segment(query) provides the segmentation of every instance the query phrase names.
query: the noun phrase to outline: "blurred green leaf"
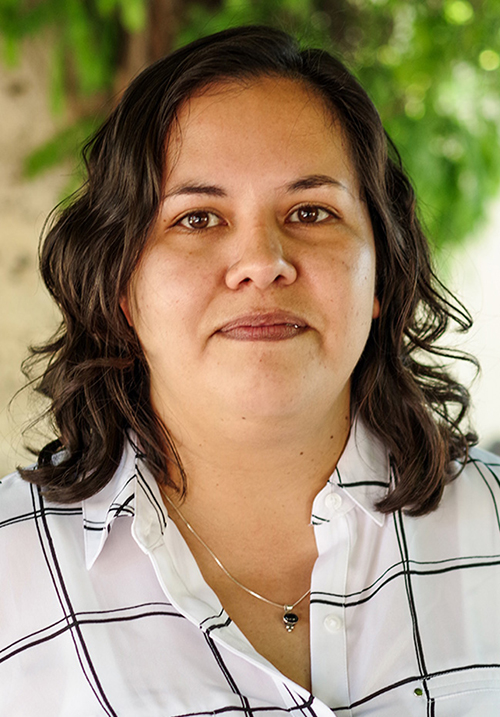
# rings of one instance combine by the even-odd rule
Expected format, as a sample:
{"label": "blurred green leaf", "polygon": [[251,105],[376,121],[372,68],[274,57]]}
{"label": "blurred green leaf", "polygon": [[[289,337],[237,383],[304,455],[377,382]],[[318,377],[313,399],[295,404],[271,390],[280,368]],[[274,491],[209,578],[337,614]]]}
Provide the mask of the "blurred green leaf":
{"label": "blurred green leaf", "polygon": [[107,17],[111,16],[116,9],[119,4],[119,0],[96,0],[96,8],[99,14],[103,17]]}
{"label": "blurred green leaf", "polygon": [[6,65],[10,67],[14,67],[18,63],[19,59],[19,46],[18,42],[15,38],[7,36],[2,37],[2,45],[3,43],[2,52],[3,58]]}
{"label": "blurred green leaf", "polygon": [[[253,23],[269,24],[295,33],[301,42],[326,48],[345,58],[373,99],[388,130],[398,146],[421,201],[421,214],[437,246],[460,242],[473,231],[484,216],[487,204],[500,185],[500,0],[434,0],[428,4],[411,0],[184,0],[180,11],[175,47],[234,25]],[[4,61],[11,64],[18,59],[23,38],[49,31],[53,48],[51,103],[53,111],[62,113],[69,93],[80,98],[109,97],[120,65],[124,38],[140,32],[149,37],[148,18],[152,0],[0,0],[0,31]],[[26,171],[30,177],[75,154],[86,120],[66,130],[27,158]]]}
{"label": "blurred green leaf", "polygon": [[84,117],[77,122],[57,133],[49,140],[28,155],[24,162],[23,170],[24,176],[31,178],[35,177],[46,171],[51,169],[68,160],[74,161],[75,157],[79,156],[82,148],[87,138],[97,127],[101,118],[92,118]]}
{"label": "blurred green leaf", "polygon": [[123,24],[124,28],[131,33],[136,33],[145,29],[147,17],[146,10],[147,9],[145,0],[119,0]]}
{"label": "blurred green leaf", "polygon": [[52,112],[57,115],[62,113],[65,107],[65,94],[64,57],[64,49],[61,39],[55,45],[52,52],[51,73],[51,81],[50,85],[51,89],[50,101]]}

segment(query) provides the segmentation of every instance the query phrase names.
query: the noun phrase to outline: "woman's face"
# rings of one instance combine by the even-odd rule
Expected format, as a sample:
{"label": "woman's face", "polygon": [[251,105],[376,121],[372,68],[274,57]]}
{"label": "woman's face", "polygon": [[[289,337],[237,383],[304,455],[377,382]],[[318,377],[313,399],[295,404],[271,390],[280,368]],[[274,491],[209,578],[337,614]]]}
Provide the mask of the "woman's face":
{"label": "woman's face", "polygon": [[325,416],[349,413],[349,379],[366,343],[372,319],[380,311],[375,294],[375,250],[371,224],[341,128],[331,118],[322,101],[301,83],[285,79],[264,78],[251,83],[215,86],[185,103],[169,142],[163,204],[149,244],[135,272],[122,308],[137,332],[150,368],[153,405],[170,429],[205,420],[307,418],[308,412],[321,410]]}

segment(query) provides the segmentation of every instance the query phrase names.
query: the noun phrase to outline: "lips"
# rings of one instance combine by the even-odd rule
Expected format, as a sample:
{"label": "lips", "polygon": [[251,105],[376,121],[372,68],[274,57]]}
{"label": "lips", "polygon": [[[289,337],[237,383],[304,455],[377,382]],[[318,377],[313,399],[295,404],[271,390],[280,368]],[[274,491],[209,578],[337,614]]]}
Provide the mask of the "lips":
{"label": "lips", "polygon": [[307,323],[300,317],[289,312],[279,311],[259,313],[245,315],[223,325],[216,333],[225,338],[243,341],[273,341],[289,339],[302,334],[308,327]]}

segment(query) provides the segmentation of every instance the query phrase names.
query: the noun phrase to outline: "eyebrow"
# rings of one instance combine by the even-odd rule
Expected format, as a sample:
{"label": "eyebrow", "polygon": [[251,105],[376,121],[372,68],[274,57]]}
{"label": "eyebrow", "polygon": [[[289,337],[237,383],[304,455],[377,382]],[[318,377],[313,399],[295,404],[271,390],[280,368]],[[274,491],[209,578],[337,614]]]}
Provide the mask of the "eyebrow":
{"label": "eyebrow", "polygon": [[[324,186],[331,186],[338,187],[350,193],[350,191],[346,185],[330,176],[322,174],[314,174],[302,177],[287,184],[283,188],[287,193],[291,193],[302,190],[317,188]],[[227,192],[220,186],[192,182],[174,187],[163,196],[164,200],[174,196],[185,195],[201,195],[219,197],[227,197]]]}
{"label": "eyebrow", "polygon": [[164,195],[163,200],[174,196],[183,195],[198,195],[200,194],[208,196],[225,197],[227,196],[227,191],[216,185],[208,185],[196,183],[187,183],[187,184],[176,186]]}
{"label": "eyebrow", "polygon": [[290,193],[301,190],[310,189],[326,186],[333,186],[338,187],[348,192],[351,192],[346,185],[330,176],[322,174],[313,174],[298,179],[284,186],[286,191]]}

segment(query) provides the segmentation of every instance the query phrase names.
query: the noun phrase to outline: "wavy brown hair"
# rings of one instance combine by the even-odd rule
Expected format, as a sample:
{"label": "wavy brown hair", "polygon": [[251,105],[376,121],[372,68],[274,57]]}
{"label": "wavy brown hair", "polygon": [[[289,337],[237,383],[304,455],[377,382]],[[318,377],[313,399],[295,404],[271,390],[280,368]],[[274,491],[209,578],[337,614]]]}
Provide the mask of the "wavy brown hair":
{"label": "wavy brown hair", "polygon": [[[432,271],[428,244],[417,217],[414,193],[394,145],[387,139],[377,112],[366,93],[341,62],[321,49],[301,49],[293,38],[278,30],[255,25],[228,30],[196,41],[148,67],[132,82],[114,111],[83,150],[89,179],[69,205],[55,214],[42,244],[40,257],[42,277],[64,316],[58,334],[43,346],[34,348],[27,369],[42,359],[48,361],[36,389],[51,401],[49,411],[59,438],[40,451],[36,470],[21,470],[22,477],[41,486],[45,497],[60,502],[73,502],[93,495],[110,480],[118,465],[129,428],[136,433],[151,472],[160,483],[171,483],[169,461],[180,463],[173,441],[151,407],[149,369],[136,336],[125,320],[119,304],[144,249],[159,208],[165,171],[165,145],[180,106],[195,92],[219,82],[277,76],[305,83],[320,95],[344,129],[374,229],[377,261],[377,295],[382,306],[352,380],[352,407],[374,433],[384,441],[391,453],[397,482],[377,507],[385,512],[403,509],[417,516],[437,507],[445,484],[456,477],[476,436],[463,433],[460,427],[469,406],[469,393],[447,373],[442,361],[457,355],[435,345],[451,322],[466,331],[472,323],[469,314],[442,286]],[[186,477],[181,469],[181,492],[186,490]],[[66,450],[53,462],[52,457],[62,446]]]}

